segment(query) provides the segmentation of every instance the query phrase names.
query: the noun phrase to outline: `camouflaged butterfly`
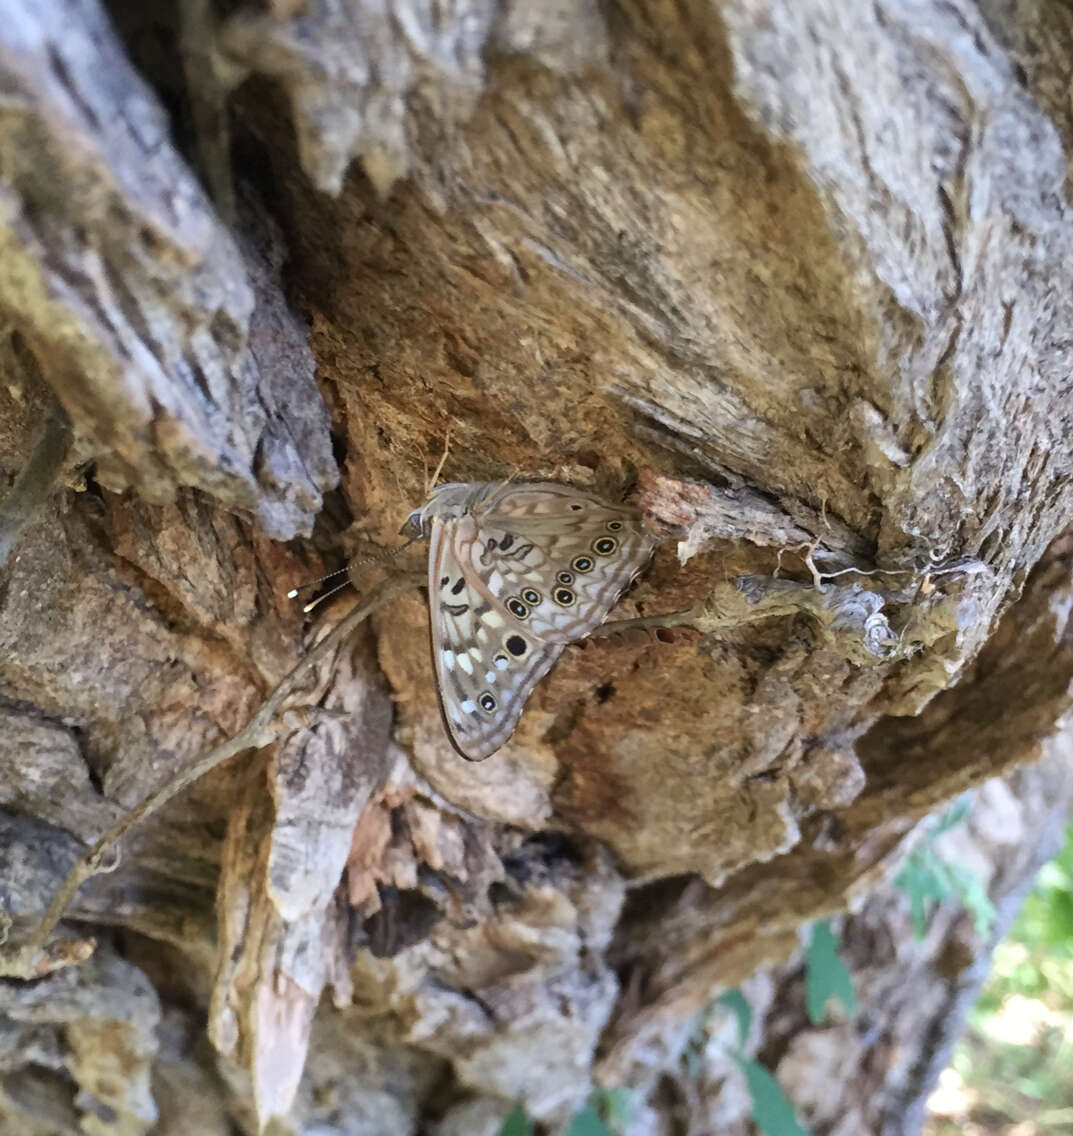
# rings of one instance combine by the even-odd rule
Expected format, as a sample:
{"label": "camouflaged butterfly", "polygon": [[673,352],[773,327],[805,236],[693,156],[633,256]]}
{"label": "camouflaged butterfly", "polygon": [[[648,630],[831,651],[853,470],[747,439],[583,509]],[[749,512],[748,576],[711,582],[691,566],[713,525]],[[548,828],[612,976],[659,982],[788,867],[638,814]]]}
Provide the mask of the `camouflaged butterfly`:
{"label": "camouflaged butterfly", "polygon": [[429,539],[428,583],[432,650],[442,717],[453,746],[468,760],[481,761],[497,751],[511,736],[530,693],[568,644],[591,634],[650,559],[656,540],[643,526],[635,508],[609,504],[569,486],[552,482],[452,483],[437,486],[422,506],[411,513],[402,532]]}

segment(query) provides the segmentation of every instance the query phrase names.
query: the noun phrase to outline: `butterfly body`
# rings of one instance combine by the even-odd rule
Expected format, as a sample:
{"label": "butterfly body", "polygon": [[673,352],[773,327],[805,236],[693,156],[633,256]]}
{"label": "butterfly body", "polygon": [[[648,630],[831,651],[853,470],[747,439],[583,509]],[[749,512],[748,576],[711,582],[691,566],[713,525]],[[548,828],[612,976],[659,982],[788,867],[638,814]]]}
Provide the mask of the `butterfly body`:
{"label": "butterfly body", "polygon": [[444,721],[453,746],[468,760],[482,760],[496,751],[512,734],[529,693],[568,644],[584,637],[600,624],[650,557],[655,541],[632,507],[611,504],[567,485],[552,482],[450,483],[437,487],[407,521],[403,531],[429,538],[429,607],[433,660]]}

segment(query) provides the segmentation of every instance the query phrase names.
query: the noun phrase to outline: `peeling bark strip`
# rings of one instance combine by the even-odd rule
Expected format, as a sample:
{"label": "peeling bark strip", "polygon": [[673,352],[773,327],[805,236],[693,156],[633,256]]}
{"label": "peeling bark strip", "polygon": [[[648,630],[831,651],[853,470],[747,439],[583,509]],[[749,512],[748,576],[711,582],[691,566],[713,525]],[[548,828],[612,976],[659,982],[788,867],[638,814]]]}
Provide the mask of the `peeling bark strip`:
{"label": "peeling bark strip", "polygon": [[[0,185],[0,304],[31,345],[47,380],[90,445],[101,483],[117,489],[132,485],[152,501],[170,500],[179,486],[199,487],[228,506],[254,513],[265,530],[282,540],[307,530],[336,474],[328,442],[326,415],[317,392],[303,332],[286,308],[250,218],[251,239],[240,247],[214,216],[212,208],[169,140],[167,122],[154,96],[130,66],[101,11],[91,0],[18,2],[7,6],[0,41],[0,76],[8,93],[0,149],[7,157]],[[270,352],[258,351],[259,325],[271,336]]]}
{"label": "peeling bark strip", "polygon": [[337,4],[313,0],[299,18],[282,6],[266,13],[241,11],[222,26],[219,44],[225,60],[278,80],[289,93],[303,166],[316,185],[327,193],[339,194],[349,165],[357,158],[381,197],[410,172],[421,177],[423,160],[420,124],[423,118],[447,138],[473,114],[487,79],[486,59],[520,53],[555,71],[570,74],[606,60],[607,34],[598,4],[592,0],[535,7],[525,4],[464,4],[443,14],[420,4],[367,4],[354,0]]}
{"label": "peeling bark strip", "polygon": [[[117,30],[91,0],[8,3],[0,29],[0,491],[25,470],[44,406],[56,397],[73,420],[73,459],[96,463],[83,493],[60,488],[38,509],[0,573],[0,901],[9,979],[0,985],[0,1128],[29,1133],[256,1132],[265,1119],[296,1136],[493,1136],[516,1101],[550,1131],[562,1130],[595,1083],[635,1091],[631,1136],[661,1136],[671,1127],[746,1136],[748,1100],[711,999],[741,985],[755,1010],[746,1050],[768,1061],[815,1135],[907,1136],[989,949],[958,909],[941,908],[923,944],[910,942],[907,906],[888,884],[927,815],[965,791],[977,802],[949,853],[977,864],[997,905],[1013,906],[1069,796],[1073,612],[1073,230],[1069,212],[1073,27],[1063,6],[888,0],[863,8],[828,0],[634,0],[425,4],[410,0],[112,5]],[[597,494],[628,487],[666,543],[603,637],[569,649],[533,695],[510,746],[479,767],[462,764],[444,740],[429,670],[425,601],[407,588],[344,650],[342,629],[317,656],[286,593],[358,544],[391,547],[449,433],[446,480],[553,477]],[[810,922],[838,924],[862,1005],[857,1020],[815,1029],[805,1015],[799,948]],[[196,151],[218,198],[214,208],[179,155]],[[361,621],[376,597],[355,567]],[[47,951],[26,942],[46,911]]]}
{"label": "peeling bark strip", "polygon": [[320,677],[319,703],[338,713],[308,731],[297,732],[278,745],[267,773],[267,790],[275,808],[266,808],[265,773],[259,766],[250,779],[242,806],[230,819],[217,907],[222,937],[208,1030],[219,1051],[251,1073],[255,1109],[260,1127],[290,1111],[303,1074],[314,1016],[324,988],[332,987],[334,1004],[342,1009],[354,996],[347,969],[349,912],[341,884],[359,817],[386,777],[390,706],[367,648],[344,648]]}

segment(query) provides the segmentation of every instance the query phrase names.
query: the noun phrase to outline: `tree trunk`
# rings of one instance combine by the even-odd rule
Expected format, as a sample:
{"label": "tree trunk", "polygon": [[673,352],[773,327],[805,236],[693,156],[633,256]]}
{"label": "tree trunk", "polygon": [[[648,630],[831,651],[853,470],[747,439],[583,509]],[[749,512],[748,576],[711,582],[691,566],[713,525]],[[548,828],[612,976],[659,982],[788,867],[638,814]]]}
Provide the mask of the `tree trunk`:
{"label": "tree trunk", "polygon": [[[493,1136],[516,1101],[548,1132],[560,1131],[596,1085],[633,1091],[630,1136],[747,1132],[749,1109],[732,1016],[713,1001],[740,985],[755,1015],[743,1050],[773,1070],[813,1133],[909,1135],[985,968],[992,941],[1059,835],[1073,783],[1069,730],[1073,593],[1073,230],[1068,211],[1073,19],[1063,4],[697,0],[330,3],[98,5],[96,0],[5,0],[0,23],[1,466],[10,487],[0,522],[0,761],[0,886],[6,929],[0,1002],[0,1131],[13,1134],[247,1132]],[[444,452],[444,481],[552,478],[639,506],[662,545],[617,614],[641,624],[570,647],[532,696],[512,741],[487,761],[467,764],[447,742],[437,708],[423,592],[405,589],[285,688],[285,705],[231,745],[240,750],[106,851],[42,950],[32,935],[79,854],[138,802],[230,737],[356,601],[347,591],[304,616],[287,591],[351,559],[359,593],[404,570],[382,558]],[[979,871],[1001,916],[989,937],[954,903],[940,905],[919,943],[894,876],[938,809],[969,791],[975,808],[943,853]],[[806,1017],[801,947],[809,925],[826,917],[837,926],[861,1004],[857,1018],[816,1027]]]}

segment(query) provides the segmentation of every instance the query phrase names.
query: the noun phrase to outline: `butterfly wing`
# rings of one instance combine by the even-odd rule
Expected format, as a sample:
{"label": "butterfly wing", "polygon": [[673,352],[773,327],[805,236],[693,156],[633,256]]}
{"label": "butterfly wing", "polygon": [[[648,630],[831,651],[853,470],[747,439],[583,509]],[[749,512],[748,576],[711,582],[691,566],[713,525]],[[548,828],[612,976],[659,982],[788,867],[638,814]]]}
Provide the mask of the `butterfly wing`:
{"label": "butterfly wing", "polygon": [[442,716],[451,742],[466,760],[481,761],[501,747],[512,735],[529,694],[562,652],[566,642],[541,643],[528,629],[513,629],[509,615],[483,585],[480,574],[473,566],[471,550],[480,537],[472,515],[431,523],[429,557],[429,600],[432,652]]}
{"label": "butterfly wing", "polygon": [[503,486],[473,508],[479,532],[468,548],[473,577],[482,582],[488,598],[502,605],[510,625],[534,636],[543,643],[566,645],[590,634],[603,620],[650,558],[657,541],[644,527],[636,509],[610,504],[568,486],[545,482]]}

